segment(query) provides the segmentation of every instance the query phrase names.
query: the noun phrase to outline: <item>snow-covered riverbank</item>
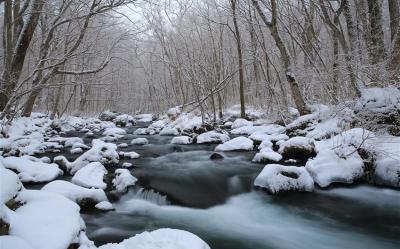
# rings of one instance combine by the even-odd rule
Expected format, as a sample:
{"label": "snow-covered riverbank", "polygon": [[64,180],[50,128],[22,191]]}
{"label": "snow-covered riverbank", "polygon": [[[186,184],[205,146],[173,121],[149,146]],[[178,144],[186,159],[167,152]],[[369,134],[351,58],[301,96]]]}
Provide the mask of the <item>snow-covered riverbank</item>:
{"label": "snow-covered riverbank", "polygon": [[[129,116],[106,112],[101,115],[101,119],[68,117],[54,122],[44,115],[36,114],[29,118],[17,118],[8,125],[3,124],[0,141],[1,199],[1,231],[0,244],[10,248],[56,249],[77,248],[95,248],[107,242],[122,242],[103,246],[99,248],[209,248],[303,248],[396,248],[400,242],[394,234],[400,231],[398,207],[400,180],[400,137],[393,122],[370,120],[364,124],[359,119],[396,112],[400,109],[400,95],[397,89],[380,89],[366,92],[354,105],[346,107],[311,106],[312,114],[294,118],[288,125],[278,124],[265,118],[262,113],[253,111],[251,120],[239,119],[235,108],[228,110],[218,125],[212,126],[194,114],[182,113],[179,108],[174,108],[154,121],[152,115]],[[370,214],[360,213],[373,208]]]}

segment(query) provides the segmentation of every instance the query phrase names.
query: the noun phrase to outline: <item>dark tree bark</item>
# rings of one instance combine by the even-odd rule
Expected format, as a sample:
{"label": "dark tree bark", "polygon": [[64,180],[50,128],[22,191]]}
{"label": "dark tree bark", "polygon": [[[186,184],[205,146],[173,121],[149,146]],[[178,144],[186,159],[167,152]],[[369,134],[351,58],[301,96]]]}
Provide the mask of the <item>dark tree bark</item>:
{"label": "dark tree bark", "polygon": [[369,45],[371,49],[370,57],[370,61],[372,64],[376,64],[380,62],[384,59],[385,50],[384,45],[384,34],[382,26],[382,0],[368,0],[369,23],[370,25],[370,43]]}

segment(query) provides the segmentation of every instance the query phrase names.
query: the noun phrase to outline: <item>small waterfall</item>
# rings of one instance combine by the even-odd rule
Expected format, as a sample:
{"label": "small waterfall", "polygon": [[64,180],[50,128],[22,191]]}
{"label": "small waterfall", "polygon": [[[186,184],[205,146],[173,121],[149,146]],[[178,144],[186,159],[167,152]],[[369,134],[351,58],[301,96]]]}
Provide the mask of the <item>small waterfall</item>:
{"label": "small waterfall", "polygon": [[171,203],[167,200],[167,196],[161,194],[157,192],[152,189],[146,189],[139,187],[137,188],[131,189],[127,197],[127,198],[132,199],[140,199],[148,201],[158,205],[168,205]]}

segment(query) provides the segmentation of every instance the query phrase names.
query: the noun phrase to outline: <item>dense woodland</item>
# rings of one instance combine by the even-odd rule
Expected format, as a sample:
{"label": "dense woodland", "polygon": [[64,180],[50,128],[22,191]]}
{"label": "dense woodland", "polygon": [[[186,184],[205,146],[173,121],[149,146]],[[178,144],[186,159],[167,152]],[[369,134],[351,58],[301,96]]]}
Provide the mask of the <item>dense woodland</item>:
{"label": "dense woodland", "polygon": [[199,109],[203,115],[216,120],[227,106],[240,103],[242,117],[246,115],[246,106],[262,108],[273,116],[287,120],[292,106],[302,114],[308,113],[307,103],[342,104],[359,96],[363,88],[398,85],[400,57],[399,1],[395,0],[167,0],[160,1],[122,0],[56,0],[52,1],[36,0],[0,0],[3,21],[0,29],[3,37],[1,45],[1,87],[0,106],[3,118],[16,113],[29,116],[33,110],[49,113],[53,118],[65,114],[83,115],[96,114],[107,109],[134,114],[144,112],[160,113],[172,106],[180,106],[187,111]]}

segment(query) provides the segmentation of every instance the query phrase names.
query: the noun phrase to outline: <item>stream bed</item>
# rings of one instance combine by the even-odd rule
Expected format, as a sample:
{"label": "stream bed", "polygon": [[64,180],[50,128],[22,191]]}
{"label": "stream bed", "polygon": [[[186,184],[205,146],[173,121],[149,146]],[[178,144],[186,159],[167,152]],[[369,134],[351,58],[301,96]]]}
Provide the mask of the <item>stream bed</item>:
{"label": "stream bed", "polygon": [[[268,195],[264,191],[253,188],[253,181],[264,165],[250,162],[256,152],[237,152],[221,153],[225,158],[221,160],[211,160],[210,157],[216,145],[170,145],[172,137],[155,135],[151,136],[142,136],[132,135],[136,127],[128,128],[128,135],[116,142],[130,145],[121,151],[135,151],[142,156],[138,159],[124,159],[119,162],[131,162],[135,166],[131,168],[131,173],[139,180],[137,185],[113,203],[116,210],[108,212],[84,212],[82,216],[86,224],[88,237],[98,246],[110,242],[118,242],[142,232],[168,227],[186,230],[197,235],[207,242],[212,249],[323,249],[327,248],[356,249],[367,249],[400,248],[400,191],[368,185],[358,185],[350,187],[340,186],[328,189],[317,189],[312,193],[297,193],[275,196]],[[149,141],[148,145],[141,146],[129,144],[131,140],[138,137],[146,137]],[[66,155],[70,160],[77,155]],[[80,134],[68,134],[73,137]]]}

